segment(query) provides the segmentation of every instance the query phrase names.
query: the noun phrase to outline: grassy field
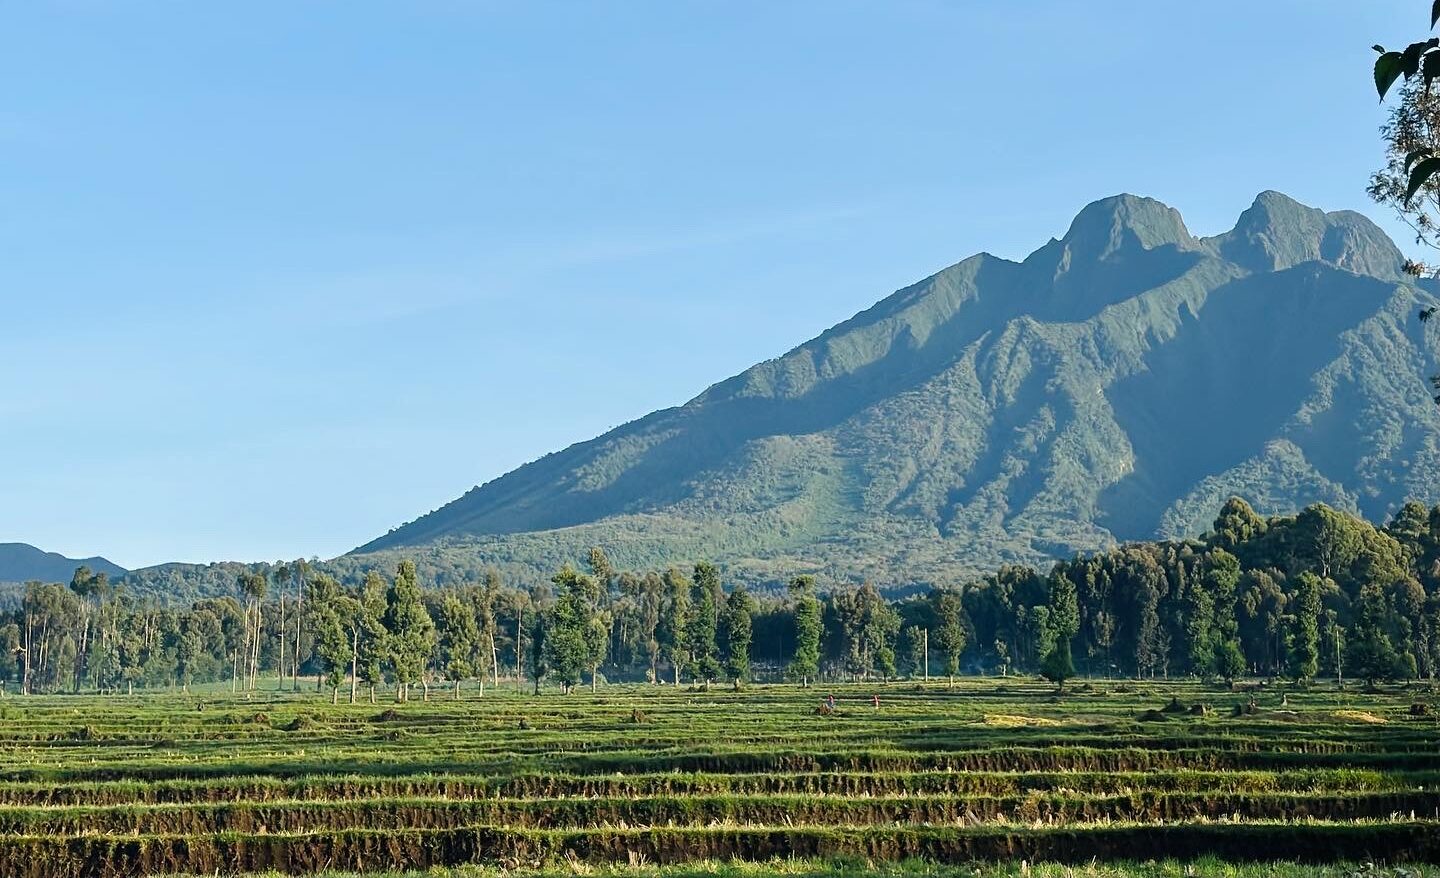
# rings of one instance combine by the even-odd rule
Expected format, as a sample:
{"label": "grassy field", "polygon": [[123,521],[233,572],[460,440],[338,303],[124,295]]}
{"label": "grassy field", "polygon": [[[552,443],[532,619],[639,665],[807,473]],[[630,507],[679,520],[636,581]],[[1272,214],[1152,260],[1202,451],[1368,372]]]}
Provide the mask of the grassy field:
{"label": "grassy field", "polygon": [[[636,686],[536,697],[503,690],[455,702],[447,690],[426,703],[333,706],[314,694],[6,698],[0,702],[0,876],[375,872],[417,870],[448,876],[508,873],[683,876],[788,873],[1002,876],[1018,862],[1072,864],[1025,868],[1044,875],[1276,875],[1253,864],[1283,861],[1316,865],[1294,874],[1360,875],[1368,869],[1345,863],[1440,863],[1440,728],[1430,694],[1260,690],[1252,695],[1181,684],[1092,683],[1057,697],[1048,685],[989,679],[956,684],[692,691]],[[834,716],[816,711],[829,692],[840,700]]]}

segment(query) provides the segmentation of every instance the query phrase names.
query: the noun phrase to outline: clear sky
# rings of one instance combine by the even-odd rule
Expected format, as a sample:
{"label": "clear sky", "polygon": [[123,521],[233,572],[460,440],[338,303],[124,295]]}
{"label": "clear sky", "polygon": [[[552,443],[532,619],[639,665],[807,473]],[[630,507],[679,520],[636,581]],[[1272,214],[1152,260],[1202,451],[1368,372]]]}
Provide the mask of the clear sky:
{"label": "clear sky", "polygon": [[1083,204],[1125,190],[1175,205],[1197,235],[1224,231],[1260,190],[1276,188],[1317,207],[1361,209],[1401,236],[1362,191],[1380,157],[1370,44],[1404,44],[1422,33],[1429,4],[1413,0],[922,2],[713,2],[118,3],[14,1],[0,7],[0,537],[74,555],[103,554],[120,564],[337,555],[527,461],[691,396],[755,362],[779,354],[899,288],[981,249],[1016,259],[1063,231]]}

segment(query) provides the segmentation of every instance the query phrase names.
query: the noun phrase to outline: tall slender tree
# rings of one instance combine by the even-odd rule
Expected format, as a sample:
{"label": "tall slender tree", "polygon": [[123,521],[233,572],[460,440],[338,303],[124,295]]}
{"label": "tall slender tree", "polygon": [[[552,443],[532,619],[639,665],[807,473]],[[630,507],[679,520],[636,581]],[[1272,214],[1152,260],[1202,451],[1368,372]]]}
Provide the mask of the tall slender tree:
{"label": "tall slender tree", "polygon": [[543,647],[544,671],[558,680],[567,695],[580,683],[582,671],[591,665],[593,655],[591,638],[593,595],[597,587],[593,578],[577,571],[567,562],[552,580],[556,587],[556,599],[546,613],[543,628]]}
{"label": "tall slender tree", "polygon": [[425,690],[424,697],[428,701],[428,684],[425,678],[426,666],[435,643],[435,630],[433,622],[423,602],[413,561],[401,561],[386,597],[386,610],[384,621],[387,632],[387,654],[397,685],[397,701],[408,701],[410,687],[418,682]]}
{"label": "tall slender tree", "polygon": [[1322,612],[1321,597],[1321,579],[1306,570],[1297,577],[1295,594],[1291,601],[1292,617],[1289,645],[1288,665],[1291,678],[1300,683],[1308,682],[1318,673],[1320,617]]}
{"label": "tall slender tree", "polygon": [[751,671],[750,650],[753,634],[752,624],[753,601],[744,587],[737,585],[727,598],[722,623],[722,636],[725,670],[732,680],[733,687],[737,690],[749,679]]}
{"label": "tall slender tree", "polygon": [[966,644],[966,633],[964,623],[964,608],[961,595],[951,590],[940,590],[932,593],[938,625],[936,633],[937,645],[945,659],[945,665],[949,685],[953,686],[955,676],[959,673],[961,656]]}
{"label": "tall slender tree", "polygon": [[[453,682],[455,699],[460,700],[462,682],[477,674],[477,659],[480,648],[480,631],[473,608],[455,594],[446,594],[441,603],[439,634],[440,657],[445,674]],[[483,673],[481,677],[483,688]]]}
{"label": "tall slender tree", "polygon": [[680,686],[682,671],[689,662],[689,646],[688,623],[690,615],[690,582],[678,568],[670,567],[663,576],[664,594],[663,607],[658,620],[657,638],[662,654],[672,668],[674,685]]}
{"label": "tall slender tree", "polygon": [[718,606],[723,598],[718,570],[708,562],[700,562],[695,565],[691,596],[691,610],[688,627],[688,638],[691,656],[689,669],[692,677],[707,688],[721,670],[718,659],[717,639],[718,623]]}
{"label": "tall slender tree", "polygon": [[239,585],[247,601],[246,620],[245,654],[243,658],[245,670],[245,690],[254,690],[258,671],[258,664],[262,617],[261,612],[261,605],[267,590],[267,581],[264,574],[250,570],[239,575]]}
{"label": "tall slender tree", "polygon": [[802,687],[808,687],[811,681],[818,678],[823,624],[822,607],[816,593],[815,577],[808,575],[798,575],[791,580],[788,587],[793,608],[795,632],[795,647],[789,669],[790,677],[799,680]]}

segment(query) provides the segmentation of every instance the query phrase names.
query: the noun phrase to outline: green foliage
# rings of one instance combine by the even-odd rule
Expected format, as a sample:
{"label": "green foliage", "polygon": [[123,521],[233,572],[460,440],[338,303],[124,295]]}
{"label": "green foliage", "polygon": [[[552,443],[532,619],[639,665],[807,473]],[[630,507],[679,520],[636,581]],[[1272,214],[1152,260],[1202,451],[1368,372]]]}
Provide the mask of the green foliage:
{"label": "green foliage", "polygon": [[789,582],[789,593],[793,606],[795,637],[795,644],[788,670],[790,676],[805,685],[818,676],[823,626],[821,605],[816,595],[814,576],[798,575]]}
{"label": "green foliage", "polygon": [[1056,684],[1059,689],[1063,691],[1064,683],[1075,676],[1075,670],[1069,639],[1061,638],[1056,641],[1044,658],[1041,664],[1040,673],[1046,679]]}
{"label": "green foliage", "polygon": [[[1433,81],[1440,76],[1440,40],[1433,37],[1410,44],[1404,50],[1387,50],[1381,45],[1373,46],[1378,55],[1373,68],[1374,81],[1380,100],[1384,101],[1394,84],[1403,77],[1407,84],[1401,96],[1402,109],[1415,102],[1418,96],[1429,97]],[[1383,129],[1393,156],[1390,167],[1383,174],[1394,179],[1387,186],[1386,198],[1397,201],[1405,208],[1416,194],[1432,185],[1432,180],[1440,170],[1440,157],[1436,157],[1436,145],[1433,140],[1399,137],[1393,120],[1390,127]],[[1399,190],[1403,179],[1403,199],[1395,199],[1388,192],[1388,188]],[[1434,28],[1440,7],[1431,12],[1431,28]]]}
{"label": "green foliage", "polygon": [[679,686],[681,671],[689,660],[689,634],[687,625],[690,614],[690,582],[678,568],[669,567],[663,577],[663,599],[657,623],[657,640],[663,655],[672,666],[674,683]]}
{"label": "green foliage", "polygon": [[344,593],[338,582],[328,575],[322,574],[311,579],[306,605],[315,642],[315,652],[320,661],[326,684],[336,693],[354,656],[354,642],[352,635],[356,630],[361,610],[360,600]]}
{"label": "green foliage", "polygon": [[1292,600],[1292,624],[1289,640],[1289,675],[1298,682],[1307,682],[1318,673],[1319,651],[1319,625],[1321,610],[1321,579],[1308,571],[1297,576],[1295,594]]}
{"label": "green foliage", "polygon": [[394,580],[387,594],[384,621],[388,634],[386,641],[387,656],[395,679],[404,687],[422,681],[435,641],[434,624],[423,602],[414,564],[403,560],[398,566]]}
{"label": "green foliage", "polygon": [[1368,584],[1361,588],[1358,599],[1357,616],[1346,655],[1349,671],[1365,680],[1372,687],[1381,681],[1396,676],[1398,657],[1388,633],[1390,610],[1384,591],[1379,584]]}
{"label": "green foliage", "polygon": [[750,596],[743,586],[736,586],[727,598],[723,620],[723,639],[725,672],[737,685],[749,679],[751,671],[750,649],[753,638],[752,615],[754,605]]}
{"label": "green foliage", "polygon": [[1214,666],[1215,672],[1227,681],[1233,681],[1245,673],[1246,667],[1245,658],[1238,641],[1234,639],[1227,639],[1216,643],[1215,647]]}
{"label": "green foliage", "polygon": [[[448,590],[422,589],[416,565],[401,564],[390,586],[373,570],[354,588],[317,569],[307,570],[303,605],[279,604],[301,563],[236,575],[248,596],[199,601],[184,610],[141,601],[82,572],[69,585],[29,583],[16,610],[0,613],[0,673],[29,693],[190,686],[224,680],[253,692],[259,678],[279,667],[282,630],[286,664],[336,688],[347,674],[371,688],[393,678],[402,701],[414,683],[509,677],[570,688],[580,681],[658,679],[662,657],[678,684],[682,671],[701,684],[717,678],[811,681],[913,675],[926,666],[926,631],[948,677],[965,667],[986,672],[1040,672],[1063,642],[1084,674],[1159,678],[1285,674],[1301,681],[1341,669],[1370,683],[1431,678],[1440,666],[1440,510],[1409,503],[1382,529],[1320,504],[1258,526],[1218,527],[1202,540],[1139,542],[1055,563],[1044,573],[1026,565],[1007,565],[976,581],[894,598],[873,586],[795,577],[789,598],[736,586],[727,597],[715,564],[695,564],[693,581],[678,569],[615,572],[602,552],[589,557],[591,576],[566,564],[547,587],[524,590],[503,584],[497,572]],[[1233,502],[1221,518],[1244,519]],[[260,597],[272,581],[277,594]]]}
{"label": "green foliage", "polygon": [[558,591],[557,599],[545,615],[544,634],[544,659],[549,675],[556,679],[567,692],[580,682],[582,672],[591,666],[593,647],[591,639],[593,607],[597,586],[593,579],[567,564],[552,579]]}
{"label": "green foliage", "polygon": [[964,607],[959,595],[950,591],[941,591],[934,594],[935,612],[938,623],[936,643],[945,659],[945,673],[952,678],[959,672],[960,659],[967,641],[964,623]]}
{"label": "green foliage", "polygon": [[439,640],[440,656],[443,670],[450,680],[461,681],[479,674],[480,633],[473,608],[454,593],[443,596],[441,604]]}
{"label": "green foliage", "polygon": [[387,587],[383,578],[377,571],[370,571],[366,576],[357,598],[358,652],[358,675],[361,681],[372,687],[381,683],[388,650],[385,616],[387,604]]}
{"label": "green foliage", "polygon": [[917,625],[908,625],[901,629],[898,654],[899,658],[899,672],[912,677],[920,677],[926,668],[926,631]]}
{"label": "green foliage", "polygon": [[690,652],[689,674],[695,679],[709,684],[721,671],[717,643],[718,621],[718,605],[724,598],[717,568],[708,562],[700,562],[695,565],[691,591],[690,611],[687,621],[687,640]]}
{"label": "green foliage", "polygon": [[843,647],[843,661],[845,669],[850,675],[866,679],[874,672],[887,679],[896,673],[894,643],[900,628],[900,617],[871,584],[867,583],[852,591],[842,590],[831,594],[831,605],[839,624]]}

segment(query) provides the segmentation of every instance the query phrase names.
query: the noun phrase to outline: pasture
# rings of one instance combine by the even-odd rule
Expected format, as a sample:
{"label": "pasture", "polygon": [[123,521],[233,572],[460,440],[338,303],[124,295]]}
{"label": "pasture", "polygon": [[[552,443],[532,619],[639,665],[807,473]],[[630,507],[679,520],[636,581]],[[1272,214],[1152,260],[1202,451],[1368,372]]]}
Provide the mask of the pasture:
{"label": "pasture", "polygon": [[[1349,875],[1347,863],[1440,863],[1440,727],[1430,693],[1263,688],[1239,693],[1191,684],[1092,681],[1058,695],[1045,683],[993,679],[830,687],[762,686],[704,691],[634,685],[538,696],[503,688],[454,701],[450,690],[433,690],[429,702],[338,705],[315,693],[8,697],[0,701],[0,876],[404,872],[478,876],[520,871],[671,876],[880,870],[897,875],[1008,875],[1018,862],[1084,865],[1066,874],[1261,874],[1270,860],[1323,865]],[[838,699],[833,714],[820,707],[828,693]]]}

